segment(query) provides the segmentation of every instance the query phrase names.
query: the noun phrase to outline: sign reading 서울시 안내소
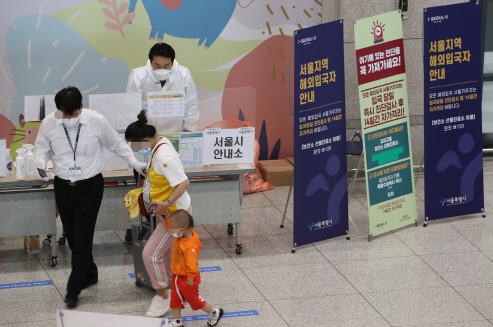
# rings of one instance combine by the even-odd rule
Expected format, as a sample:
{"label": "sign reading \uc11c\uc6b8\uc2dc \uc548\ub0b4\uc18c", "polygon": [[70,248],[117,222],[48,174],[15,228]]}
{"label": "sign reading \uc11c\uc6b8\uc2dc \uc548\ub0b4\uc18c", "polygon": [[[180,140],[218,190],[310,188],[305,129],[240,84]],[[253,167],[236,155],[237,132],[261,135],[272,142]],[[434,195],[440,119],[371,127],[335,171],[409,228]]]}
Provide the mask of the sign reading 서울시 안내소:
{"label": "sign reading \uc11c\uc6b8\uc2dc \uc548\ub0b4\uc18c", "polygon": [[369,236],[375,236],[417,222],[416,200],[414,190],[412,153],[411,146],[408,102],[401,15],[400,10],[355,21],[354,27],[358,81],[358,85],[365,160],[369,218]]}

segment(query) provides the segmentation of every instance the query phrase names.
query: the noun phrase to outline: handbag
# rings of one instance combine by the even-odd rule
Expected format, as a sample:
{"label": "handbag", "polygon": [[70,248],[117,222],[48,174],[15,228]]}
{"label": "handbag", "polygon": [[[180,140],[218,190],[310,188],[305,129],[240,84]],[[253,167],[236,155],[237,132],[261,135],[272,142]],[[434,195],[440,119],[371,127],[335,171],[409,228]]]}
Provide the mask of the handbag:
{"label": "handbag", "polygon": [[[141,216],[145,217],[148,213],[145,207],[143,199],[143,186],[146,179],[141,180],[141,184],[139,189],[135,189],[129,192],[125,197],[125,202],[128,210],[129,210],[131,218],[134,218],[138,215],[135,213],[139,212]],[[159,143],[155,148],[152,155],[150,163],[148,169],[149,170],[152,165],[153,158],[155,154],[159,147],[166,143]],[[136,208],[138,204],[138,211]],[[135,199],[137,197],[137,202]],[[138,193],[138,198],[137,195]]]}

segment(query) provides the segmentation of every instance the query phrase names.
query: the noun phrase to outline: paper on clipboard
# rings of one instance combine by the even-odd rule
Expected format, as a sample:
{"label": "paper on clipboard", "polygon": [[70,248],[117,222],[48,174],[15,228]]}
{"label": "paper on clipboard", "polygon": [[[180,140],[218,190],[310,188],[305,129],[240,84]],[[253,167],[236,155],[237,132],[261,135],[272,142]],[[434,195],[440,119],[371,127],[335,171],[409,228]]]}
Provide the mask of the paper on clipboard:
{"label": "paper on clipboard", "polygon": [[183,117],[185,109],[185,96],[184,92],[180,91],[164,91],[160,92],[148,92],[148,113],[149,117]]}

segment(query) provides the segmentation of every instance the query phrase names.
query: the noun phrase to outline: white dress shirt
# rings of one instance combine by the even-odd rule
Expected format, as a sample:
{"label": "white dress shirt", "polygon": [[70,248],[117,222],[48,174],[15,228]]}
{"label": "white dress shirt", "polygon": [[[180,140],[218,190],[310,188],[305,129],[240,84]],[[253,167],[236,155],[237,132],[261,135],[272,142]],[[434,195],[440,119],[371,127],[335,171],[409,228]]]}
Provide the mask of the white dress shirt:
{"label": "white dress shirt", "polygon": [[[35,162],[38,163],[40,159],[48,163],[51,155],[53,162],[53,174],[62,179],[69,180],[73,182],[90,178],[102,172],[104,168],[104,147],[132,165],[137,161],[129,145],[119,137],[118,133],[112,128],[106,118],[102,115],[93,110],[83,108],[80,114],[80,119],[78,124],[72,127],[66,127],[73,147],[75,148],[76,139],[79,123],[81,124],[79,138],[74,160],[74,154],[67,138],[62,120],[55,117],[53,113],[49,114],[42,122],[35,143]],[[69,169],[73,167],[80,167],[82,172],[81,175],[69,176]]]}

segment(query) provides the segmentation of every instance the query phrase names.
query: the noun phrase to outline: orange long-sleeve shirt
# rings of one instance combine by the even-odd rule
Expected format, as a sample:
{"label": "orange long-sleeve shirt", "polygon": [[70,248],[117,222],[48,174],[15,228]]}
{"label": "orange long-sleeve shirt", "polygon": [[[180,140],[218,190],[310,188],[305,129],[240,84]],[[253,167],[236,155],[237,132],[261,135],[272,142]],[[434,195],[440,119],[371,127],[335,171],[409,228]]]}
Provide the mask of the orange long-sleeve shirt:
{"label": "orange long-sleeve shirt", "polygon": [[190,279],[194,279],[199,271],[198,259],[199,253],[202,248],[202,246],[197,234],[195,231],[191,230],[193,236],[188,238],[183,239],[179,237],[175,239],[172,252],[171,269],[174,274],[179,275],[186,275]]}

